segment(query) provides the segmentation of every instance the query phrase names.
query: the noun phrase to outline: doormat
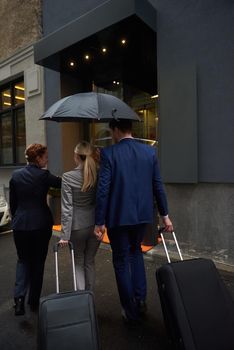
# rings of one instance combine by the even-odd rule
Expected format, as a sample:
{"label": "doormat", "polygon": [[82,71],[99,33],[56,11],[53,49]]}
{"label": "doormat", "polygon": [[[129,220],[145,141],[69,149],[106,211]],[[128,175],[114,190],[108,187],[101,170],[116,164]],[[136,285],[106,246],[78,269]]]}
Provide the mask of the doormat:
{"label": "doormat", "polygon": [[[61,226],[62,225],[54,225],[53,228],[53,236],[59,237],[60,236]],[[145,253],[152,249],[154,247],[152,246],[146,246],[142,244],[141,246],[143,254],[144,253]],[[102,242],[106,244],[109,244],[110,243],[107,235],[107,233],[105,230],[104,236]]]}

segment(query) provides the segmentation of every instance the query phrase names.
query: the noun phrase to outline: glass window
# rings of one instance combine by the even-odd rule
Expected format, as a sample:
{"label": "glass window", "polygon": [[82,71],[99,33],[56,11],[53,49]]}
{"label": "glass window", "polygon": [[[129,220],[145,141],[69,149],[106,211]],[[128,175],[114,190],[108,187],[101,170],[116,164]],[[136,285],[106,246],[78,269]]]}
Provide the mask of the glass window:
{"label": "glass window", "polygon": [[[122,84],[120,81],[117,87],[107,90],[100,87],[95,86],[94,89],[96,92],[107,93],[114,95],[119,98],[123,100],[138,114],[142,121],[142,123],[134,122],[133,125],[133,136],[141,142],[153,146],[157,146],[158,144],[158,95],[151,95],[138,89]],[[98,147],[103,147],[111,145],[112,141],[109,128],[107,123],[91,123],[90,128],[90,133],[92,142]]]}
{"label": "glass window", "polygon": [[16,106],[24,104],[25,99],[24,94],[24,83],[22,82],[18,82],[20,83],[15,83],[14,86],[14,105]]}
{"label": "glass window", "polygon": [[135,111],[138,114],[142,121],[142,123],[133,123],[133,133],[134,137],[138,139],[142,142],[148,144],[155,147],[158,143],[158,96],[156,95],[153,96],[147,93],[137,90],[139,91],[134,91],[129,101],[126,101]]}
{"label": "glass window", "polygon": [[21,79],[8,84],[8,85],[0,88],[0,153],[0,166],[7,165],[12,165],[21,164],[25,163],[24,152],[26,145],[25,121],[24,96],[24,83]]}
{"label": "glass window", "polygon": [[0,126],[1,134],[1,164],[12,164],[13,162],[13,143],[12,134],[13,136],[12,127],[12,117],[10,112],[1,115],[1,122]]}
{"label": "glass window", "polygon": [[15,138],[16,142],[15,146],[16,152],[16,163],[24,163],[25,161],[24,153],[26,146],[25,124],[25,116],[24,109],[20,109],[16,111],[15,120]]}
{"label": "glass window", "polygon": [[11,101],[11,90],[9,89],[5,89],[1,91],[1,110],[7,109],[12,106]]}

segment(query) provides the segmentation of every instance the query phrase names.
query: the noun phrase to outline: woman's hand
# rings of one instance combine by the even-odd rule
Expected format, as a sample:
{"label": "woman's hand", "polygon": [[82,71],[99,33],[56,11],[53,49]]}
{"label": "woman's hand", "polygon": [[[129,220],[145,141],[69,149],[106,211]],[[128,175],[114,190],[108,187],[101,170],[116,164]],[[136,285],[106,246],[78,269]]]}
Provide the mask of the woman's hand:
{"label": "woman's hand", "polygon": [[58,242],[61,247],[63,247],[67,246],[69,241],[67,240],[60,239],[59,242]]}
{"label": "woman's hand", "polygon": [[95,235],[98,241],[102,241],[105,231],[105,225],[100,225],[102,226],[96,225],[95,226],[94,231],[94,235]]}

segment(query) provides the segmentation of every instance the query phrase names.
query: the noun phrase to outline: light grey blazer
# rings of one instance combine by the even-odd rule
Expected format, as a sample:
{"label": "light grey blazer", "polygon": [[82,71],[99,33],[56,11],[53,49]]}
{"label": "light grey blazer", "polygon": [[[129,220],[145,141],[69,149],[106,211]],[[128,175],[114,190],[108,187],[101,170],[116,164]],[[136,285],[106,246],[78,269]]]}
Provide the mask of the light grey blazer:
{"label": "light grey blazer", "polygon": [[61,239],[68,240],[70,239],[71,231],[74,230],[84,229],[85,228],[94,225],[95,221],[95,205],[96,187],[91,189],[86,192],[81,192],[81,188],[83,183],[83,170],[81,166],[80,166],[68,172],[64,173],[62,177],[61,200]]}

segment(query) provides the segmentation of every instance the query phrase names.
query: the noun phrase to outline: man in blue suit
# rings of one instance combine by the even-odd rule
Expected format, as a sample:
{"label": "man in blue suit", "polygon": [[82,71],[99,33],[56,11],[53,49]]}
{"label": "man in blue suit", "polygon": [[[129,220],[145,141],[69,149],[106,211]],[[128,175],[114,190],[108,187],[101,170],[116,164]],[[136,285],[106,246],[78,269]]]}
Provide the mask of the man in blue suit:
{"label": "man in blue suit", "polygon": [[147,228],[147,224],[152,223],[153,219],[153,203],[155,198],[166,231],[173,231],[172,223],[168,216],[167,200],[160,175],[159,167],[155,149],[139,142],[133,138],[131,133],[132,127],[132,121],[123,119],[119,120],[112,119],[109,124],[115,144],[102,150],[96,201],[96,220],[95,233],[98,239],[102,239],[106,225],[112,250],[115,273],[121,303],[123,310],[122,316],[129,322],[135,322],[140,320],[141,312],[142,314],[146,307],[145,301],[146,297],[146,280],[144,262],[141,247],[141,243]]}

